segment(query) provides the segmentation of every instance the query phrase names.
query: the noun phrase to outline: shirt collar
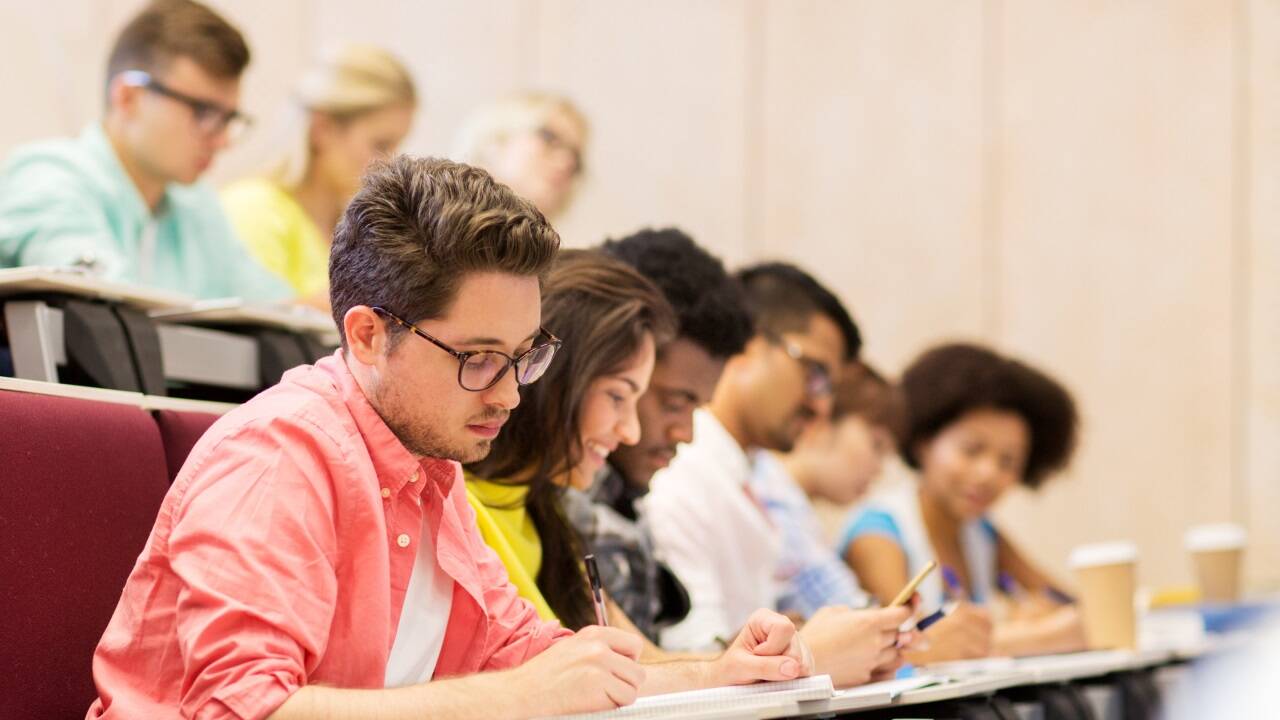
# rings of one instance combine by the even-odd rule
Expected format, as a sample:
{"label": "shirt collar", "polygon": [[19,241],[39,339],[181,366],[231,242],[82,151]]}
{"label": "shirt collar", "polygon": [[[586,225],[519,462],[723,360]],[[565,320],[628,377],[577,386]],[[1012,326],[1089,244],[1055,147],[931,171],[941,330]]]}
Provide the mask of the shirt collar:
{"label": "shirt collar", "polygon": [[415,483],[417,492],[421,495],[428,486],[436,486],[444,497],[449,494],[461,472],[460,465],[455,461],[432,457],[417,458],[404,446],[369,402],[350,370],[341,348],[332,355],[319,360],[314,367],[330,379],[354,421],[368,451],[378,477],[396,496],[406,484]]}

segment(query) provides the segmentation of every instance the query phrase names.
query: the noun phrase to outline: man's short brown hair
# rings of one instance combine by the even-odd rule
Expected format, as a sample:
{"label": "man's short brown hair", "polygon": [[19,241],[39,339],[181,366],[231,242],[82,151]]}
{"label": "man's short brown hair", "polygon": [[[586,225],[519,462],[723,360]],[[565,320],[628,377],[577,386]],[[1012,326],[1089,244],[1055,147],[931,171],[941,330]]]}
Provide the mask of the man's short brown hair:
{"label": "man's short brown hair", "polygon": [[241,33],[223,18],[207,6],[191,0],[154,0],[127,24],[116,39],[108,60],[107,83],[120,73],[129,70],[142,70],[155,75],[161,73],[178,57],[187,57],[212,76],[222,79],[238,79],[250,61],[250,51]]}
{"label": "man's short brown hair", "polygon": [[[491,271],[542,278],[551,266],[559,247],[559,236],[540,211],[479,168],[436,158],[416,158],[403,155],[371,166],[336,230],[330,256],[330,297],[333,315],[341,334],[345,313],[354,306],[381,306],[412,323],[442,316],[452,303],[466,273]],[[388,328],[397,339],[402,328],[392,322]]]}

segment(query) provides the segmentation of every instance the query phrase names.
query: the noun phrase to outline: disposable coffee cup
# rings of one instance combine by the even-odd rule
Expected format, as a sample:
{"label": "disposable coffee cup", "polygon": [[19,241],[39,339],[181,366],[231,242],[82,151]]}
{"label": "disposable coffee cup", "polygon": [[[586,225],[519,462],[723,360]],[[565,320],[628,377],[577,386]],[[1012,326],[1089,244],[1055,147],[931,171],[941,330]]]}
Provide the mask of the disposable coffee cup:
{"label": "disposable coffee cup", "polygon": [[1239,525],[1226,523],[1193,527],[1186,533],[1185,544],[1191,556],[1196,575],[1203,599],[1207,602],[1230,603],[1240,601],[1242,592],[1242,569],[1246,538],[1245,530]]}
{"label": "disposable coffee cup", "polygon": [[1137,547],[1131,542],[1114,542],[1079,546],[1070,554],[1069,563],[1075,574],[1080,592],[1079,598],[1087,642],[1091,649],[1135,649],[1137,636],[1134,602],[1136,583]]}

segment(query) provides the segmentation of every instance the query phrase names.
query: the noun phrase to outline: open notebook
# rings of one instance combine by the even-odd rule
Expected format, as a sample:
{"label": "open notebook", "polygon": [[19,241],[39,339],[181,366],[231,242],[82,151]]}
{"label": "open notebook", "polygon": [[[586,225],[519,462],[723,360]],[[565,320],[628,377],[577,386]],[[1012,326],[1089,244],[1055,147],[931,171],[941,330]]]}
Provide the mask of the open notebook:
{"label": "open notebook", "polygon": [[562,716],[561,720],[580,718],[594,720],[608,718],[699,718],[706,720],[713,718],[750,716],[753,711],[766,711],[772,708],[784,708],[802,701],[831,698],[834,692],[830,676],[820,675],[795,680],[713,688],[644,697],[632,705],[610,711],[582,715]]}

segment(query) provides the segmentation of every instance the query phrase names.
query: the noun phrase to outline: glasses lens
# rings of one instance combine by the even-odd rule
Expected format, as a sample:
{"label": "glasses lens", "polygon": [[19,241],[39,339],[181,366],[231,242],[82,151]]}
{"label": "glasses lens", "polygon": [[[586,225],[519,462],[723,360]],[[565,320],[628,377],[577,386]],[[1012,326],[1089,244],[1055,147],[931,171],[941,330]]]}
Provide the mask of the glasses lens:
{"label": "glasses lens", "polygon": [[508,365],[508,359],[502,354],[491,352],[480,352],[469,357],[463,365],[461,375],[461,384],[464,389],[475,391],[483,390],[491,386]]}
{"label": "glasses lens", "polygon": [[229,142],[235,143],[246,134],[250,126],[250,120],[245,116],[235,113],[230,113],[219,108],[209,107],[203,107],[196,110],[196,121],[200,131],[208,135],[215,135],[225,132]]}
{"label": "glasses lens", "polygon": [[549,343],[533,348],[516,362],[518,382],[522,385],[528,385],[539,379],[549,367],[556,351],[557,345]]}
{"label": "glasses lens", "polygon": [[832,386],[830,377],[825,368],[815,363],[809,366],[808,371],[807,386],[807,390],[811,396],[816,397],[828,395],[832,392]]}

